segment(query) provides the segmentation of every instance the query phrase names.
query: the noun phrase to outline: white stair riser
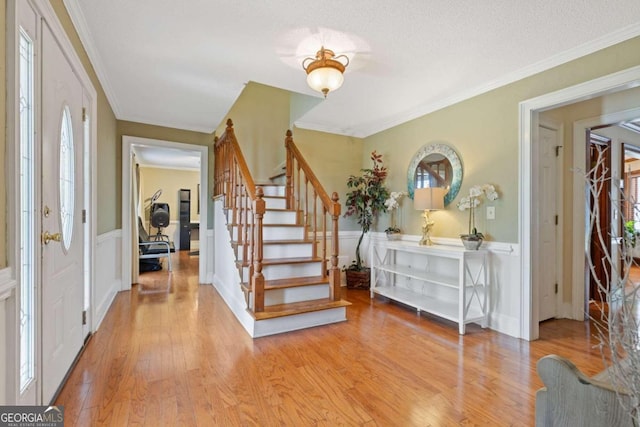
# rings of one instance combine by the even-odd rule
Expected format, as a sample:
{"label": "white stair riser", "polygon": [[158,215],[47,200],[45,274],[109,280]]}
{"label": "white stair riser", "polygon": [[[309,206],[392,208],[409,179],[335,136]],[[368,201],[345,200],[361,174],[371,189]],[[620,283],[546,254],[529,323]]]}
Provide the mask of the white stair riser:
{"label": "white stair riser", "polygon": [[264,266],[262,271],[265,278],[265,280],[274,280],[290,278],[307,277],[320,276],[322,270],[320,262],[311,262],[309,263],[274,265],[268,265]]}
{"label": "white stair riser", "polygon": [[283,185],[280,185],[276,186],[262,186],[264,196],[275,196],[284,197],[285,195],[285,186]]}
{"label": "white stair riser", "polygon": [[[281,243],[283,244],[268,244],[263,246],[263,259],[276,259],[283,258],[306,257],[312,257],[312,243],[304,244]],[[244,260],[243,248],[240,244],[238,248],[238,260]],[[250,259],[250,254],[248,254],[248,258]]]}
{"label": "white stair riser", "polygon": [[[299,240],[304,238],[304,227],[301,226],[297,227],[288,227],[268,226],[263,228],[263,240],[267,241],[286,240]],[[232,230],[232,240],[236,241],[240,240],[238,234],[238,226],[234,226]],[[252,233],[252,228],[249,228],[248,232]],[[244,238],[244,228],[242,232]]]}
{"label": "white stair riser", "polygon": [[271,209],[286,209],[286,200],[282,198],[264,197],[263,200],[265,200],[266,208]]}
{"label": "white stair riser", "polygon": [[318,299],[329,298],[329,288],[328,284],[323,284],[321,285],[305,286],[282,289],[269,290],[265,292],[265,306],[292,303]]}
{"label": "white stair riser", "polygon": [[286,224],[291,225],[296,224],[297,220],[297,213],[294,211],[269,211],[269,210],[265,212],[263,219],[263,224]]}
{"label": "white stair riser", "polygon": [[[320,276],[322,273],[321,261],[313,262],[293,264],[263,265],[262,272],[265,280],[293,279],[303,277],[309,277]],[[242,267],[241,272],[241,282],[250,283],[251,279],[249,276],[249,267]]]}

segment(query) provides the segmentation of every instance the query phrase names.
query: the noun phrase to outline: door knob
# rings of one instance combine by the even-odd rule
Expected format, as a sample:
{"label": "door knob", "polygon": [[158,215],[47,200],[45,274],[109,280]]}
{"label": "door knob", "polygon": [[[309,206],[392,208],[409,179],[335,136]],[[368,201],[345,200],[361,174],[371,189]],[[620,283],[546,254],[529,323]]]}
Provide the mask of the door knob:
{"label": "door knob", "polygon": [[61,233],[57,233],[51,234],[47,231],[45,231],[42,235],[42,243],[47,244],[51,241],[53,241],[60,242],[62,237]]}

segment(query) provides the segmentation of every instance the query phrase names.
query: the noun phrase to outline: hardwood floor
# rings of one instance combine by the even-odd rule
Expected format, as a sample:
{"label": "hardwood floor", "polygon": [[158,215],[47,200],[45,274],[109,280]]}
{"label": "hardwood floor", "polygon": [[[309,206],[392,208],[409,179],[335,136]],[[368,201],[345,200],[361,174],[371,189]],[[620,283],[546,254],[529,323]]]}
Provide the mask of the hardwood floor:
{"label": "hardwood floor", "polygon": [[131,292],[120,292],[102,324],[89,343],[55,403],[65,406],[66,425],[139,425],[162,426],[187,425],[210,426],[214,425],[307,426],[315,425],[446,426],[454,425],[529,426],[534,424],[535,391],[542,386],[534,368],[539,358],[552,352],[569,358],[589,376],[602,370],[602,362],[590,336],[589,323],[555,319],[541,324],[541,339],[530,343],[470,325],[465,336],[458,336],[456,324],[425,315],[417,316],[414,310],[380,299],[371,300],[367,291],[344,289],[344,298],[354,304],[347,308],[347,322],[252,340],[235,319],[212,286],[197,284],[197,258],[182,252],[174,255],[174,272],[145,273]]}

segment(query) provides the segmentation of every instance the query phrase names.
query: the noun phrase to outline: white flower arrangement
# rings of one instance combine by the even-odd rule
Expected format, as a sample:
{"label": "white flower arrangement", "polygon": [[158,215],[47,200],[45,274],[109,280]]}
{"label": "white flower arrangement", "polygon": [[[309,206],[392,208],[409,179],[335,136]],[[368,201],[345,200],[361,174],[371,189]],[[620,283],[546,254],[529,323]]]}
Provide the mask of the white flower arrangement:
{"label": "white flower arrangement", "polygon": [[391,226],[384,231],[388,234],[393,233],[399,233],[400,229],[395,225],[394,210],[400,209],[400,202],[402,198],[409,194],[406,192],[391,192],[389,197],[384,203],[386,209],[391,215]]}
{"label": "white flower arrangement", "polygon": [[475,185],[470,188],[468,197],[464,197],[458,202],[457,206],[460,211],[468,209],[470,210],[469,221],[469,235],[482,235],[477,230],[475,226],[475,208],[479,206],[481,202],[481,197],[484,195],[488,200],[492,201],[497,200],[499,196],[494,186],[490,184],[486,184],[482,185]]}
{"label": "white flower arrangement", "polygon": [[389,198],[384,202],[385,208],[386,206],[387,211],[394,211],[392,210],[397,209],[400,207],[400,203],[399,203],[402,198],[407,195],[407,192],[391,192]]}

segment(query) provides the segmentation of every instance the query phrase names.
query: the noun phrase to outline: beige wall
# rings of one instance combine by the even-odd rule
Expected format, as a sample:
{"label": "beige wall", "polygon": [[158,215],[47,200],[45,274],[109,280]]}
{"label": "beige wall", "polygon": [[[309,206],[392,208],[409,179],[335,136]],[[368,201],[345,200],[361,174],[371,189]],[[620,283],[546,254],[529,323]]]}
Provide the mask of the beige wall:
{"label": "beige wall", "polygon": [[148,220],[148,210],[151,198],[158,189],[162,189],[162,193],[157,202],[169,204],[170,212],[170,221],[179,221],[179,189],[187,189],[191,190],[191,222],[200,222],[200,216],[197,210],[197,192],[200,181],[200,171],[194,171],[149,167],[140,167],[141,191],[145,213],[144,221]]}
{"label": "beige wall", "polygon": [[290,92],[253,82],[249,82],[216,130],[216,135],[222,135],[226,127],[227,118],[232,118],[235,134],[248,166],[255,182],[265,182],[272,174],[277,165],[285,160],[284,141],[287,129],[290,129]]}
{"label": "beige wall", "polygon": [[[491,183],[496,185],[500,194],[500,199],[494,202],[496,209],[496,221],[486,221],[483,208],[479,209],[478,229],[488,235],[491,240],[518,242],[518,137],[518,106],[522,101],[640,64],[640,37],[625,42],[451,106],[366,138],[362,158],[363,165],[369,165],[369,152],[376,150],[385,155],[390,171],[389,184],[392,190],[406,189],[407,168],[412,155],[424,144],[438,142],[451,145],[460,155],[464,170],[463,182],[460,194],[445,211],[436,212],[432,217],[436,222],[433,233],[437,236],[456,237],[467,230],[468,213],[458,211],[454,205],[473,185]],[[406,231],[419,234],[421,221],[420,214],[405,206],[402,213],[408,226]]]}
{"label": "beige wall", "polygon": [[[344,203],[346,197],[347,188],[346,183],[349,175],[358,174],[361,167],[361,155],[363,148],[363,140],[359,138],[342,136],[333,134],[302,129],[295,129],[293,135],[294,142],[306,160],[329,195],[334,192],[338,192],[343,214],[345,210]],[[340,225],[340,230],[358,230],[359,227],[353,218],[346,219],[341,216]]]}

